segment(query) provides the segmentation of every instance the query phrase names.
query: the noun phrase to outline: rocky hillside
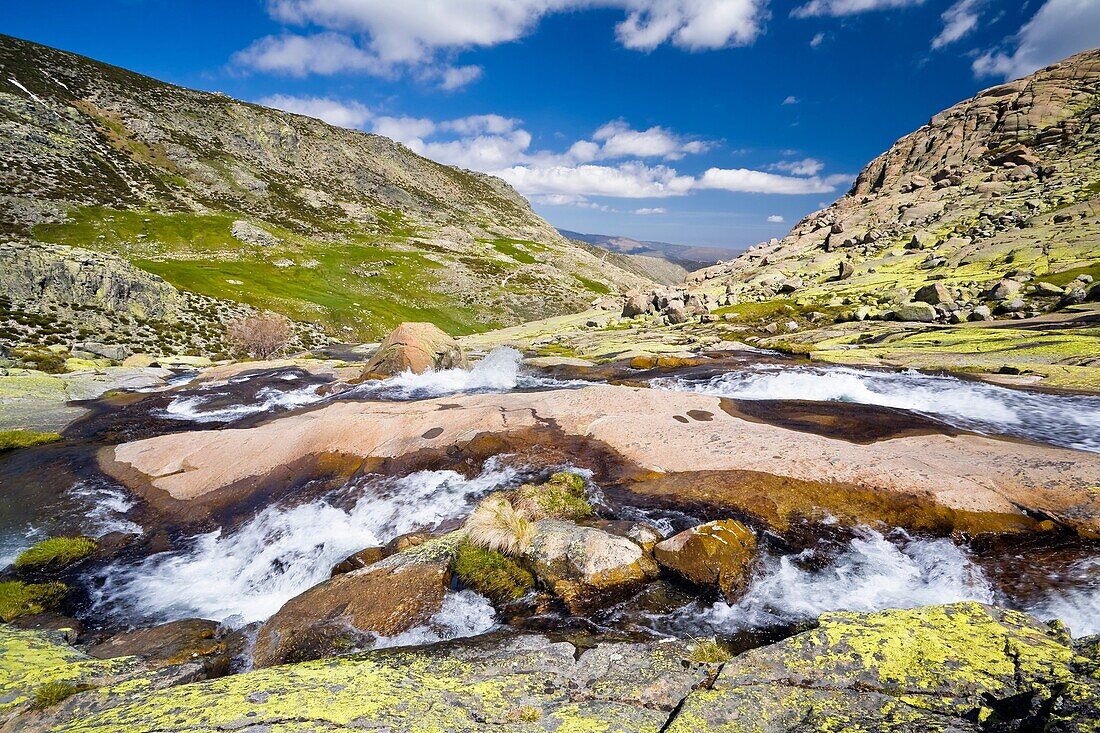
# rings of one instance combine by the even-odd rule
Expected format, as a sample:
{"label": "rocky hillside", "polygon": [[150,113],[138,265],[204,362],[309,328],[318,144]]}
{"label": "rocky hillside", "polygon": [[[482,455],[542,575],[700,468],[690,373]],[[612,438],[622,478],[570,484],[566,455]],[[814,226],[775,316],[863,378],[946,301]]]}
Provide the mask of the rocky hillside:
{"label": "rocky hillside", "polygon": [[[611,266],[567,241],[530,209],[526,201],[500,179],[431,162],[384,137],[333,127],[315,119],[175,86],[83,57],[0,35],[0,233],[12,240],[68,245],[116,255],[178,289],[214,299],[278,311],[345,339],[370,339],[402,320],[432,320],[451,331],[464,332],[577,309],[601,295],[639,284],[642,278]],[[18,289],[5,270],[4,291]]]}
{"label": "rocky hillside", "polygon": [[806,217],[785,238],[758,245],[734,260],[694,273],[688,282],[710,294],[720,306],[742,306],[788,298],[793,313],[809,311],[839,319],[891,318],[908,321],[961,322],[999,317],[1018,318],[1072,305],[1100,295],[1091,282],[1100,275],[1100,54],[1100,49],[1078,55],[1019,80],[992,88],[933,116],[927,124],[902,139],[862,170],[851,191],[831,206]]}

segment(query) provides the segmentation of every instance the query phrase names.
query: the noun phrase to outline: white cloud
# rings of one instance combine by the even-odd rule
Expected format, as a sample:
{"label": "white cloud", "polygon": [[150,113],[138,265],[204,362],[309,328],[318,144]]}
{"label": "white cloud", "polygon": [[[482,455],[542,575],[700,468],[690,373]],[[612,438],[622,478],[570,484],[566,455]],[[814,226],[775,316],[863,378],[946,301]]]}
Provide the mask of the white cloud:
{"label": "white cloud", "polygon": [[959,0],[940,15],[944,25],[941,31],[932,41],[932,49],[937,49],[955,42],[967,35],[977,27],[981,8],[986,0]]}
{"label": "white cloud", "polygon": [[633,213],[637,215],[660,215],[667,214],[667,209],[663,207],[643,207],[634,210]]}
{"label": "white cloud", "polygon": [[801,18],[819,16],[827,16],[840,17],[878,10],[900,8],[922,4],[925,0],[810,0],[810,2],[796,8],[791,12],[791,16]]}
{"label": "white cloud", "polygon": [[709,168],[697,182],[696,187],[706,189],[721,189],[733,192],[796,195],[835,192],[840,185],[850,182],[852,177],[846,174],[833,175],[822,178],[816,176],[806,177],[797,177],[747,169],[729,169]]}
{"label": "white cloud", "polygon": [[386,116],[379,116],[373,122],[372,132],[406,144],[413,143],[432,134],[436,128],[435,123],[430,119],[405,116],[400,117]]}
{"label": "white cloud", "polygon": [[445,89],[456,89],[478,78],[481,70],[476,67],[461,67],[438,70],[440,55],[477,47],[489,47],[513,41],[531,32],[546,15],[599,8],[624,10],[625,18],[615,26],[616,38],[627,48],[649,51],[665,43],[693,51],[751,44],[759,35],[768,16],[766,0],[400,0],[268,0],[270,14],[282,23],[323,28],[324,32],[313,35],[286,34],[261,38],[234,57],[238,64],[264,71],[297,75],[360,71],[385,75],[400,67],[431,67]]}
{"label": "white cloud", "polygon": [[296,97],[288,95],[277,94],[260,99],[260,104],[289,112],[317,118],[335,126],[350,128],[363,128],[372,118],[372,113],[366,106],[354,101],[347,102],[325,97]]}
{"label": "white cloud", "polygon": [[791,161],[784,161],[770,165],[769,169],[783,171],[798,176],[814,176],[824,169],[824,163],[814,158],[805,158],[801,160]]}
{"label": "white cloud", "polygon": [[236,64],[260,71],[287,74],[293,76],[304,76],[308,74],[331,74],[343,71],[365,71],[377,74],[383,73],[385,68],[378,60],[358,47],[349,37],[336,33],[327,32],[306,36],[286,34],[261,38],[245,49],[236,53],[233,58]]}
{"label": "white cloud", "polygon": [[810,42],[810,46],[813,48],[818,48],[824,41],[827,35],[823,32],[817,32],[813,37]]}
{"label": "white cloud", "polygon": [[560,165],[541,166],[527,165],[516,165],[508,169],[493,171],[524,194],[564,194],[578,196],[603,196],[619,198],[659,198],[686,195],[693,187],[696,181],[690,176],[681,175],[673,169],[665,166],[647,166],[637,161],[611,166],[587,164],[574,166]]}
{"label": "white cloud", "polygon": [[1021,77],[1076,53],[1100,46],[1100,3],[1095,0],[1047,0],[1031,19],[1023,26],[1011,41],[1012,51],[989,50],[975,59],[972,66],[976,76],[999,76],[1007,80]]}
{"label": "white cloud", "polygon": [[794,105],[799,103],[799,99],[793,95],[789,95],[783,100],[782,105]]}
{"label": "white cloud", "polygon": [[483,68],[475,65],[469,65],[458,67],[449,67],[442,72],[442,79],[440,85],[442,89],[450,91],[459,89],[481,78],[483,74]]}
{"label": "white cloud", "polygon": [[636,157],[642,158],[656,157],[672,160],[680,159],[686,154],[695,154],[704,152],[709,146],[706,142],[695,140],[687,140],[662,127],[655,126],[643,131],[633,130],[625,121],[617,120],[606,124],[594,132],[593,139],[603,143],[596,154],[599,158],[610,159]]}
{"label": "white cloud", "polygon": [[772,223],[783,223],[785,220],[783,216],[774,214],[767,217],[767,222]]}

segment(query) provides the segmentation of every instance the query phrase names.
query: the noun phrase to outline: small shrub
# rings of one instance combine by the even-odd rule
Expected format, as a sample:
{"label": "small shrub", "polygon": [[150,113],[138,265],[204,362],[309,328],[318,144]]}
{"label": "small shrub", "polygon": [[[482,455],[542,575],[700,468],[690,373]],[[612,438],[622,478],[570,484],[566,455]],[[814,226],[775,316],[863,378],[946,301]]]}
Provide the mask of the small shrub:
{"label": "small shrub", "polygon": [[73,695],[92,688],[90,685],[81,684],[77,685],[65,682],[56,681],[44,684],[35,691],[34,699],[31,707],[35,710],[44,710],[58,704]]}
{"label": "small shrub", "polygon": [[522,722],[537,722],[541,717],[541,710],[532,706],[520,706],[510,710],[507,716],[507,721],[511,723]]}
{"label": "small shrub", "polygon": [[525,485],[516,490],[515,505],[533,520],[548,518],[576,521],[593,516],[594,511],[586,496],[583,478],[577,474],[569,472],[555,473],[545,484],[539,486]]}
{"label": "small shrub", "polygon": [[38,584],[30,584],[19,581],[2,581],[0,585],[0,619],[9,622],[21,616],[42,613],[56,608],[62,601],[67,591],[66,587],[63,583],[57,582]]}
{"label": "small shrub", "polygon": [[15,449],[40,445],[61,440],[61,436],[54,432],[42,432],[30,430],[17,429],[0,431],[0,452]]}
{"label": "small shrub", "polygon": [[226,331],[226,340],[236,349],[255,359],[267,359],[287,346],[293,335],[291,323],[286,317],[270,313],[245,316],[230,323]]}
{"label": "small shrub", "polygon": [[515,556],[523,553],[529,545],[534,533],[534,527],[523,512],[518,510],[502,495],[497,494],[488,497],[479,504],[465,523],[468,541],[472,544],[481,548]]}
{"label": "small shrub", "polygon": [[458,549],[453,569],[462,583],[498,603],[503,603],[520,598],[535,584],[533,576],[509,557],[499,552],[492,551],[464,542]]}
{"label": "small shrub", "polygon": [[60,569],[68,566],[94,553],[98,546],[94,539],[87,537],[54,537],[42,541],[20,554],[14,562],[15,569],[22,571],[42,569],[49,567],[53,569]]}
{"label": "small shrub", "polygon": [[45,348],[23,347],[13,349],[11,353],[12,357],[29,368],[33,368],[51,374],[60,374],[66,371],[65,361],[67,354],[55,352]]}
{"label": "small shrub", "polygon": [[719,664],[727,662],[732,656],[729,651],[722,643],[712,638],[696,640],[691,649],[689,659],[694,662],[713,664]]}

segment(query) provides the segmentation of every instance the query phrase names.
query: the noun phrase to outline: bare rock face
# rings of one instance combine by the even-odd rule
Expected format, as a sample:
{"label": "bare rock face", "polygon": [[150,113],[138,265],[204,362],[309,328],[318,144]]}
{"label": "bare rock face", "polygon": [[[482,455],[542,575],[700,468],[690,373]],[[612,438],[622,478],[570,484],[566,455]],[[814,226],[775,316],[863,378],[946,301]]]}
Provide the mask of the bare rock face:
{"label": "bare rock face", "polygon": [[595,528],[582,526],[559,520],[544,520],[536,524],[534,536],[525,557],[540,582],[554,592],[572,611],[580,613],[612,603],[637,590],[643,584],[657,575],[657,565],[638,544]]}
{"label": "bare rock face", "polygon": [[654,554],[656,561],[662,566],[675,572],[696,585],[717,587],[729,601],[735,600],[745,589],[748,579],[748,571],[755,554],[756,542],[755,537],[750,529],[736,520],[718,520],[689,529],[655,545]]}
{"label": "bare rock face", "polygon": [[425,623],[441,608],[451,576],[450,565],[459,537],[448,535],[351,572],[338,575],[302,593],[289,601],[261,627],[254,646],[253,659],[257,667],[318,658],[344,652],[356,647],[368,646],[374,637],[393,635]]}
{"label": "bare rock face", "polygon": [[464,368],[468,366],[465,353],[456,340],[431,323],[406,322],[401,324],[388,335],[364,369],[367,374],[395,375],[407,371],[419,373],[435,369]]}
{"label": "bare rock face", "polygon": [[184,619],[149,628],[117,634],[89,648],[87,654],[98,659],[110,659],[119,657],[136,656],[149,660],[155,666],[198,661],[202,663],[208,677],[217,677],[229,672],[230,655],[225,642],[219,638],[219,624],[214,621],[199,619]]}

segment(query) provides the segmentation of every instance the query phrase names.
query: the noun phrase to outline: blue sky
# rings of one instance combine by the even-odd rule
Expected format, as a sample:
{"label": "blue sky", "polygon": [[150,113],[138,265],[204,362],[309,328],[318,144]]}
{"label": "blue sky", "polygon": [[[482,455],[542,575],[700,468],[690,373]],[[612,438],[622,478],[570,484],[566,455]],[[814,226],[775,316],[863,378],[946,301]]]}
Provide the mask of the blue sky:
{"label": "blue sky", "polygon": [[0,9],[0,31],[114,63],[164,80],[317,116],[336,124],[385,134],[436,160],[501,175],[528,197],[540,214],[561,228],[675,242],[742,247],[785,233],[799,218],[842,195],[862,165],[936,112],[986,87],[1025,74],[1072,53],[1100,45],[1100,0],[693,0],[191,0],[110,0],[58,2],[6,2]]}

